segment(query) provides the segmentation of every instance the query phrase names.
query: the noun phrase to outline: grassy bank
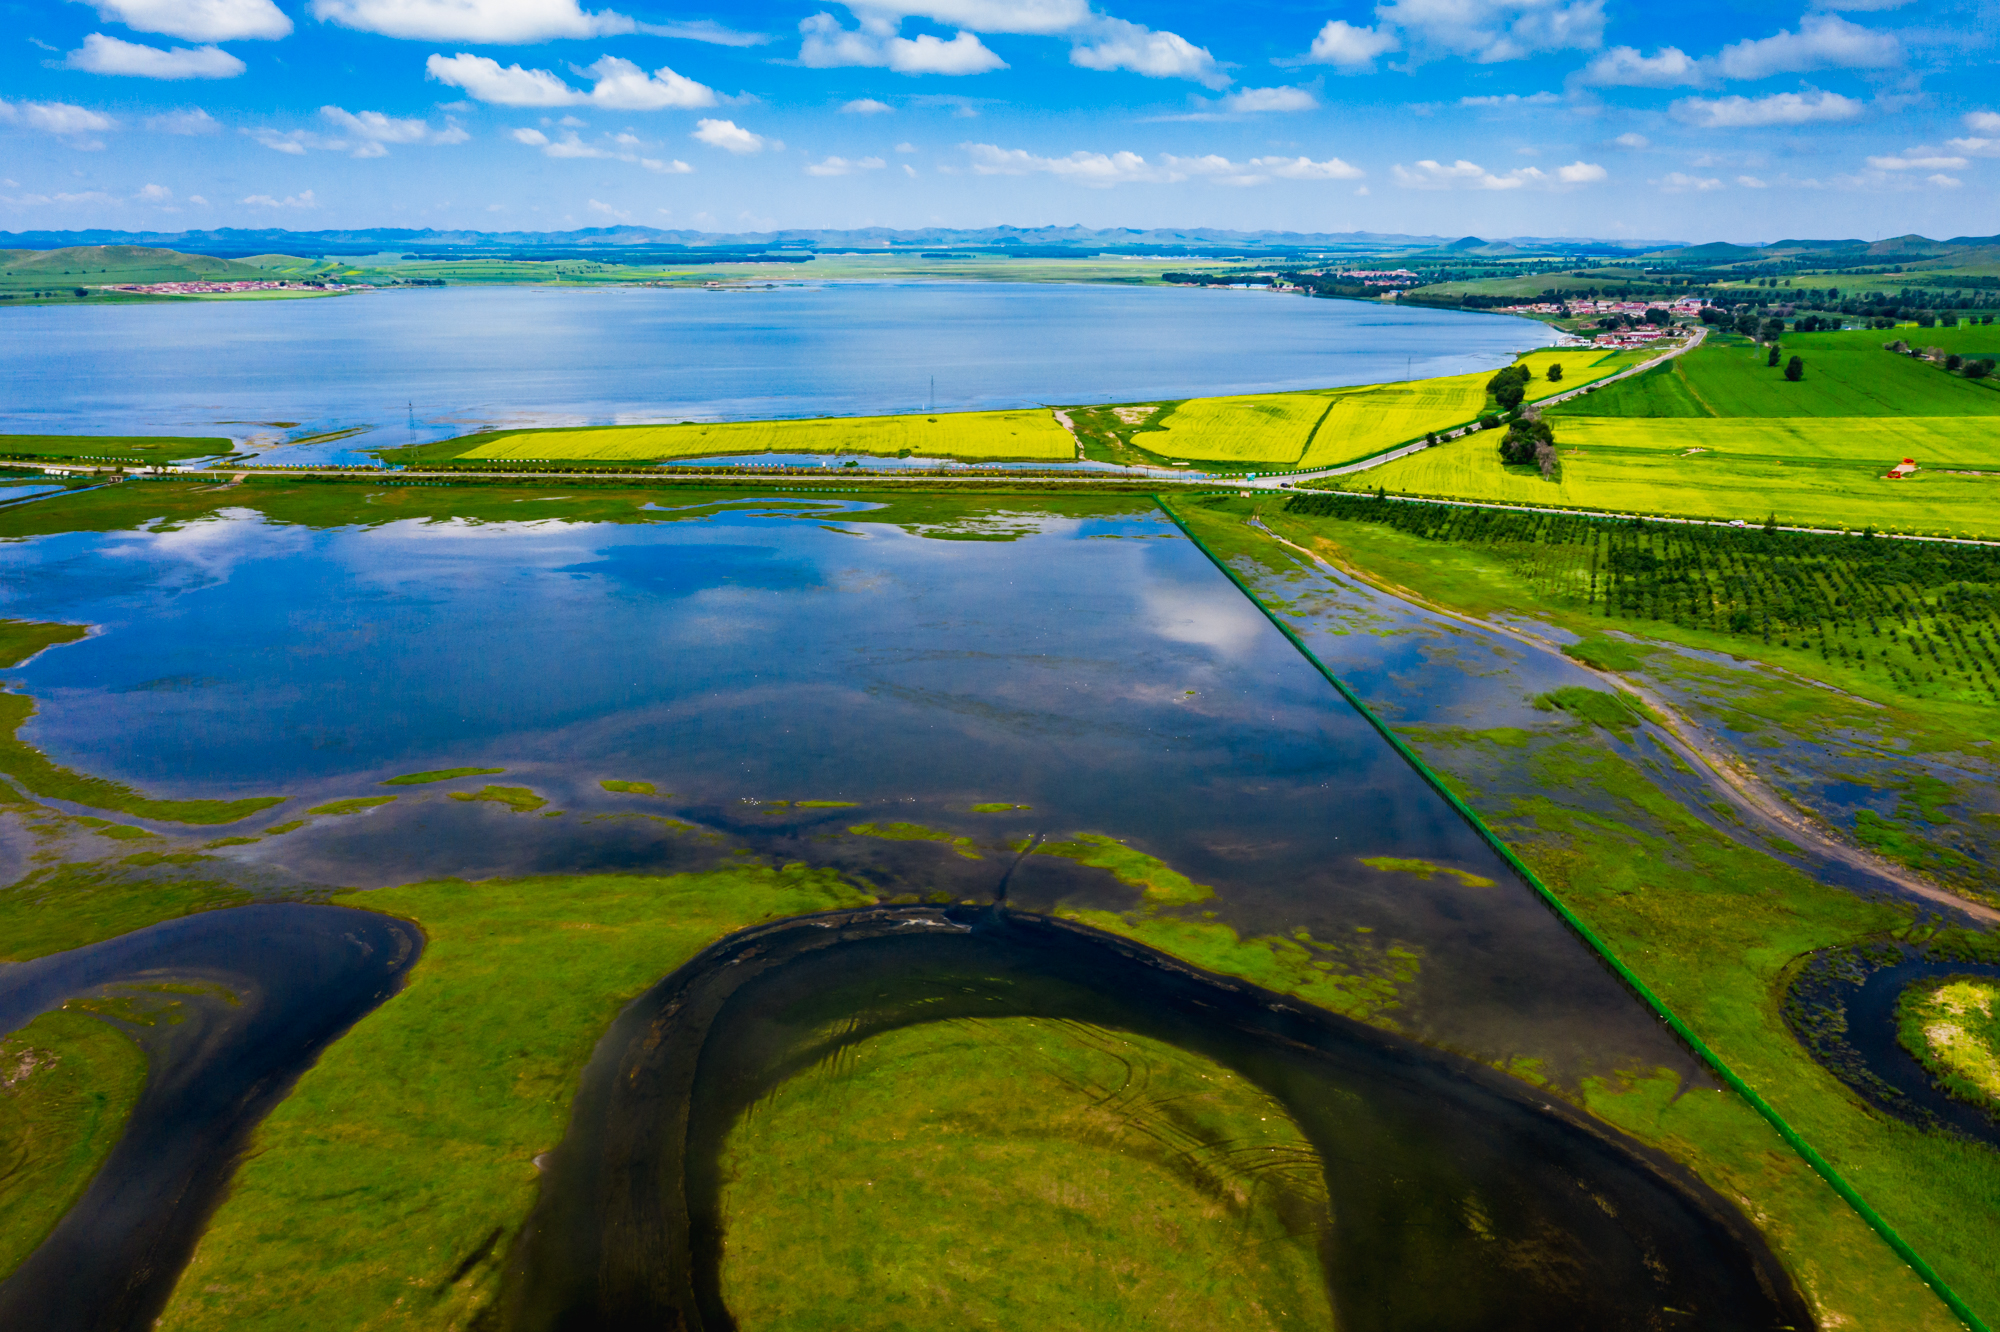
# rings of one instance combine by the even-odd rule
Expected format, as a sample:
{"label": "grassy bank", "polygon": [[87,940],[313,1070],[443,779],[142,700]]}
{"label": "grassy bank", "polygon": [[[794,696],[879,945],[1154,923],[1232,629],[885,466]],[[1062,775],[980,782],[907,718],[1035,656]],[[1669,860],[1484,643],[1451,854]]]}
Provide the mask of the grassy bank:
{"label": "grassy bank", "polygon": [[336,1043],[259,1129],[248,1158],[187,1268],[159,1326],[165,1329],[459,1328],[496,1288],[500,1258],[533,1202],[537,1173],[532,1159],[561,1140],[579,1076],[598,1037],[624,1004],[714,940],[763,919],[864,904],[871,899],[830,871],[749,866],[654,879],[610,876],[421,884],[354,894],[335,900],[416,920],[427,934],[426,950],[403,989]]}
{"label": "grassy bank", "polygon": [[146,1059],[134,1042],[114,1027],[83,1012],[60,1009],[40,1016],[0,1042],[0,1280],[13,1271],[43,1240],[87,1186],[118,1139],[145,1083]]}
{"label": "grassy bank", "polygon": [[[1160,1042],[1074,1023],[1020,1019],[929,1023],[873,1037],[785,1083],[734,1129],[726,1146],[724,1299],[744,1329],[1067,1328],[1260,1329],[1333,1327],[1316,1235],[1331,1219],[1317,1154],[1281,1106],[1229,1070]],[[1263,1168],[1275,1155],[1287,1168]]]}
{"label": "grassy bank", "polygon": [[122,463],[141,465],[159,464],[186,459],[231,455],[235,447],[231,439],[216,437],[91,436],[0,434],[0,459],[71,461],[93,464]]}
{"label": "grassy bank", "polygon": [[[1408,734],[1429,761],[1593,931],[1785,1117],[1987,1318],[2000,1314],[2000,1285],[1969,1216],[1986,1216],[2000,1190],[2000,1154],[1949,1135],[1925,1132],[1876,1114],[1806,1054],[1787,1030],[1779,1008],[1789,967],[1812,951],[1886,936],[1914,919],[1910,908],[1872,901],[1818,883],[1752,844],[1725,835],[1680,802],[1612,743],[1613,731],[1581,717],[1559,732],[1417,729]],[[1681,1157],[1727,1194],[1742,1197],[1826,1316],[1866,1327],[1950,1326],[1948,1314],[1747,1106],[1719,1093],[1692,1095],[1641,1069],[1589,1091],[1591,1109]],[[1383,524],[1278,515],[1269,506],[1264,518],[1289,538],[1471,615],[1530,614],[1585,633],[1604,626],[1587,608],[1544,591],[1498,550],[1411,537]],[[1281,598],[1297,557],[1241,523],[1250,505],[1235,501],[1184,514],[1210,544]],[[1812,715],[1823,732],[1829,708],[1857,716],[1886,711],[1781,678],[1738,706]],[[1966,745],[1991,731],[1951,727],[1991,717],[1990,709],[1942,708],[1915,721],[1932,746]],[[1903,718],[1875,717],[1887,729]]]}

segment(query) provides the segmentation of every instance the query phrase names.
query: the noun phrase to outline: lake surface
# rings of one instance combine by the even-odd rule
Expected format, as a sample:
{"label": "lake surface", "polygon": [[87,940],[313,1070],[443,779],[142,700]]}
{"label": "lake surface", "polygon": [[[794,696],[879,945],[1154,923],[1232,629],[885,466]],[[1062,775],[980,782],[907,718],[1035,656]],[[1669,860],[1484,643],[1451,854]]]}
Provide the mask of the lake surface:
{"label": "lake surface", "polygon": [[283,461],[362,462],[354,450],[453,437],[479,428],[904,413],[1184,397],[1374,383],[1496,368],[1557,336],[1544,325],[1519,318],[1250,292],[1064,284],[910,283],[797,285],[752,290],[468,288],[386,291],[312,300],[18,309],[0,314],[0,433],[219,435],[264,447],[352,428],[363,435],[282,449]]}

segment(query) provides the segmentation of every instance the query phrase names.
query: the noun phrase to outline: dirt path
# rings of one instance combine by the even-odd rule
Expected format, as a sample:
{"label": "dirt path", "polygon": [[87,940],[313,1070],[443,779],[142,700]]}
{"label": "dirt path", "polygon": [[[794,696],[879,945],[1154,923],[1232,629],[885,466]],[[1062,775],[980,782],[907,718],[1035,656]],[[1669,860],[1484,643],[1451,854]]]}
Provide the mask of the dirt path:
{"label": "dirt path", "polygon": [[1762,780],[1743,758],[1652,689],[1616,673],[1595,668],[1563,654],[1559,643],[1531,631],[1482,619],[1434,603],[1418,593],[1282,537],[1253,517],[1248,523],[1282,545],[1327,568],[1439,616],[1500,635],[1537,650],[1561,656],[1564,661],[1642,699],[1655,712],[1672,747],[1711,778],[1713,786],[1735,808],[1773,832],[1806,845],[1819,856],[1886,881],[1915,896],[1951,908],[1986,924],[2000,923],[2000,911],[1961,896],[1916,876],[1904,867],[1839,839],[1821,821],[1801,810]]}

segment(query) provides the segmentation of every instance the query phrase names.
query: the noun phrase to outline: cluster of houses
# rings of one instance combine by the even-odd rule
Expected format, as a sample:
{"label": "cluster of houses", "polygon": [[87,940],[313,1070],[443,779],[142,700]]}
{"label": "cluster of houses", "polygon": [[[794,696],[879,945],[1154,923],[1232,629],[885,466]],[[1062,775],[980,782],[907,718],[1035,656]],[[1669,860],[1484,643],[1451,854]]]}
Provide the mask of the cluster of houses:
{"label": "cluster of houses", "polygon": [[1508,312],[1558,314],[1566,310],[1573,316],[1618,313],[1641,315],[1648,309],[1663,309],[1675,316],[1695,317],[1705,302],[1700,297],[1688,296],[1672,301],[1619,301],[1582,299],[1565,302],[1541,302],[1505,307]]}
{"label": "cluster of houses", "polygon": [[250,280],[246,281],[187,281],[144,284],[124,284],[106,285],[105,290],[142,294],[180,295],[219,294],[260,291],[291,291],[342,292],[349,289],[340,283],[316,283],[275,280]]}

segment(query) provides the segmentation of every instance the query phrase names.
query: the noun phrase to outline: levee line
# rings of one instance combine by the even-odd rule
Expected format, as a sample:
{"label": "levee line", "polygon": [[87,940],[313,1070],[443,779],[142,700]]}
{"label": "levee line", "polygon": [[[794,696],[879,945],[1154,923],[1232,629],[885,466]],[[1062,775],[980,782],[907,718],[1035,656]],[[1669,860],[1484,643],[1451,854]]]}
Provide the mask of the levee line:
{"label": "levee line", "polygon": [[1874,1230],[1972,1332],[1993,1332],[1910,1244],[1868,1203],[1858,1190],[1655,994],[1467,804],[1260,598],[1237,573],[1188,526],[1161,495],[1154,500],[1175,525],[1273,625],[1334,688],[1533,890],[1645,1005],[1732,1090],[1741,1096],[1828,1185]]}

